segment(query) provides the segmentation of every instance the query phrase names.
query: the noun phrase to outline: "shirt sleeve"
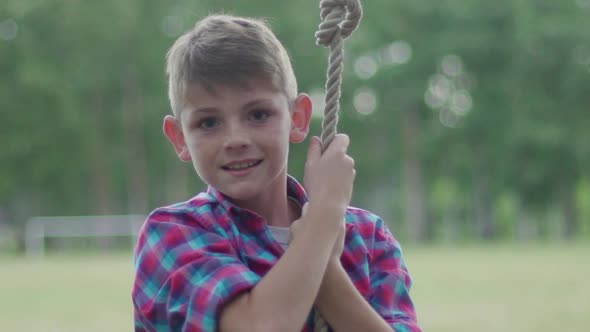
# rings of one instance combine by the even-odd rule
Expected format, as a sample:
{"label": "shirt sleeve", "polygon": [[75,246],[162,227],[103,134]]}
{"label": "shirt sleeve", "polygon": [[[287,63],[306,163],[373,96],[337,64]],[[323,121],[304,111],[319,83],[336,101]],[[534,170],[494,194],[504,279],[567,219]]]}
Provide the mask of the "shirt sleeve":
{"label": "shirt sleeve", "polygon": [[384,224],[382,220],[379,219],[376,224],[373,253],[370,268],[370,274],[372,294],[370,298],[370,302],[373,307],[389,324],[396,332],[420,332],[421,330],[418,324],[415,309],[409,294],[412,282],[410,275],[405,265],[402,255],[401,247]]}
{"label": "shirt sleeve", "polygon": [[219,316],[224,305],[238,294],[248,291],[256,285],[260,277],[241,262],[229,239],[221,234],[205,229],[193,220],[195,217],[186,213],[180,213],[156,211],[150,215],[140,234],[135,257],[135,279],[132,293],[134,308],[135,331],[191,331],[201,332],[208,331],[215,332],[218,328]]}

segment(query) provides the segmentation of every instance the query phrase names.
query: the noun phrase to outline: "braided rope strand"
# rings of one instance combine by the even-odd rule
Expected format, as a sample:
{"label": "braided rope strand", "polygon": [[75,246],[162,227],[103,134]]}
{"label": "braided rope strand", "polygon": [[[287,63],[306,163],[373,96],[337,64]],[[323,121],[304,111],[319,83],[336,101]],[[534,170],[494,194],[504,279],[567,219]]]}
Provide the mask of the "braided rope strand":
{"label": "braided rope strand", "polygon": [[329,63],[327,75],[324,116],[321,135],[322,145],[322,153],[327,148],[334,138],[336,134],[336,129],[340,107],[340,102],[343,65],[343,43],[344,39],[348,38],[358,25],[362,16],[362,9],[360,4],[360,0],[322,0],[320,3],[320,16],[322,20],[315,35],[317,44],[321,46],[329,47],[330,51]]}
{"label": "braided rope strand", "polygon": [[[321,46],[329,47],[330,51],[329,64],[327,74],[325,102],[324,117],[322,124],[321,140],[323,153],[335,137],[340,105],[341,88],[343,65],[343,41],[350,36],[353,31],[357,28],[362,16],[362,11],[360,0],[320,0],[320,17],[322,20],[315,35],[317,44]],[[314,332],[327,332],[329,327],[316,309],[314,312]]]}

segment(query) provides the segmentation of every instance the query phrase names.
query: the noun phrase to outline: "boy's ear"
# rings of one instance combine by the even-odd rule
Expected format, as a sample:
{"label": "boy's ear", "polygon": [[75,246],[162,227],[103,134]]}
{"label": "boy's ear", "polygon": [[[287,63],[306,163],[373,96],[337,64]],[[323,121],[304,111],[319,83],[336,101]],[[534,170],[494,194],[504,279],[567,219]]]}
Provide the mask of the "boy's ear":
{"label": "boy's ear", "polygon": [[181,125],[177,119],[171,115],[167,115],[164,119],[163,124],[163,130],[165,134],[168,139],[172,144],[179,158],[183,161],[190,161],[191,157],[187,146],[185,140]]}
{"label": "boy's ear", "polygon": [[298,95],[294,102],[293,109],[291,116],[291,128],[289,138],[291,143],[299,143],[303,141],[306,137],[309,131],[309,127],[311,120],[313,106],[310,97],[304,93]]}

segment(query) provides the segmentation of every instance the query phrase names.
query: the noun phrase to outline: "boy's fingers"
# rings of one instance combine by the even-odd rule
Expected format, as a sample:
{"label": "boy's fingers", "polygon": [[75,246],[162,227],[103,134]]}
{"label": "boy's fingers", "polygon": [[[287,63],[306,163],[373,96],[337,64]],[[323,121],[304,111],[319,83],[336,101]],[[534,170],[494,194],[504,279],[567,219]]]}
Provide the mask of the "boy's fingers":
{"label": "boy's fingers", "polygon": [[313,136],[310,141],[310,145],[308,149],[306,164],[306,168],[311,166],[309,165],[314,165],[316,161],[320,158],[321,154],[321,148],[319,139],[317,136]]}
{"label": "boy's fingers", "polygon": [[346,153],[348,149],[350,142],[349,136],[345,134],[340,134],[340,133],[335,136],[333,140],[330,144],[326,149],[327,150],[323,153],[330,151],[330,153],[340,152],[344,151]]}
{"label": "boy's fingers", "polygon": [[337,138],[340,147],[345,151],[348,149],[350,142],[349,136],[345,134],[337,134],[335,138],[335,141]]}
{"label": "boy's fingers", "polygon": [[340,133],[335,136],[340,138],[339,139],[343,140],[342,141],[343,146],[348,147],[349,143],[350,143],[350,139],[348,135],[346,134]]}

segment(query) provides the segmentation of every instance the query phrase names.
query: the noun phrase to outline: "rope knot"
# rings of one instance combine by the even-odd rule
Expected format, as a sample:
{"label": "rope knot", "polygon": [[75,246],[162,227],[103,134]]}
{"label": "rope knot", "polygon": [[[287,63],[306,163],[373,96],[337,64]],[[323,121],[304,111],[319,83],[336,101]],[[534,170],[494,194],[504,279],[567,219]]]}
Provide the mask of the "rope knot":
{"label": "rope knot", "polygon": [[320,5],[320,16],[322,20],[315,35],[317,44],[328,47],[332,42],[335,36],[339,33],[342,39],[346,39],[355,30],[359,23],[362,16],[362,8],[360,4],[360,0],[321,0]]}

